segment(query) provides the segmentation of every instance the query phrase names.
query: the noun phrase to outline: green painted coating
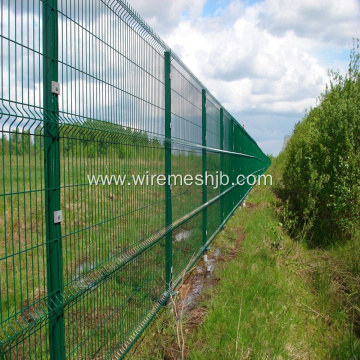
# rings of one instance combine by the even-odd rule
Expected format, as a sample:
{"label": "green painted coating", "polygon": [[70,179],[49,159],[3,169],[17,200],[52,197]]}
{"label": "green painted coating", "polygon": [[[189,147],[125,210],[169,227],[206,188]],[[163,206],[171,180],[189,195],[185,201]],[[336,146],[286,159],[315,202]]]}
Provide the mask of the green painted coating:
{"label": "green painted coating", "polygon": [[[206,102],[206,91],[204,88],[202,91],[202,144],[203,148],[202,153],[202,169],[203,181],[206,177],[207,167],[207,152],[206,148],[207,144],[207,125]],[[207,208],[204,208],[203,213],[203,223],[202,232],[203,244],[207,243]],[[207,186],[205,180],[202,187],[202,198],[203,204],[207,202]]]}
{"label": "green painted coating", "polygon": [[[48,299],[50,308],[59,302],[63,286],[62,277],[62,250],[61,223],[54,224],[54,212],[60,210],[60,163],[59,140],[59,127],[58,120],[59,114],[58,95],[52,93],[51,84],[52,81],[58,82],[58,30],[57,7],[57,0],[45,0],[43,3],[43,57],[44,61],[43,72],[44,124],[44,160],[45,178],[46,246],[47,260],[46,264],[47,268],[47,291],[49,295]],[[61,360],[65,359],[65,355],[64,314],[62,308],[58,307],[56,312],[50,315],[49,328],[50,360]]]}
{"label": "green painted coating", "polygon": [[[186,272],[203,253],[250,190],[251,186],[233,185],[237,174],[262,175],[271,162],[252,138],[199,80],[139,16],[123,1],[103,0],[76,2],[50,0],[4,1],[0,10],[4,25],[0,27],[0,223],[0,281],[0,358],[23,359],[122,359]],[[91,185],[87,175],[145,175],[213,175],[222,171],[230,177],[229,184],[219,187],[178,184],[131,186],[117,184]],[[61,95],[51,93],[51,80],[61,82]],[[62,224],[54,224],[54,213],[63,210]]]}
{"label": "green painted coating", "polygon": [[[220,108],[220,150],[224,150],[224,113],[223,108]],[[220,203],[220,218],[222,223],[224,220],[224,210],[225,212],[224,206],[225,206],[224,202],[224,198],[221,198]],[[223,173],[224,171],[224,155],[222,152],[220,155],[220,172]],[[220,193],[224,193],[223,192],[225,188],[224,185],[220,185]]]}
{"label": "green painted coating", "polygon": [[[171,151],[171,52],[164,52],[165,84],[165,176],[168,177],[171,173],[171,164],[172,160]],[[167,289],[171,288],[172,274],[172,231],[166,235],[165,250],[165,263],[166,285]],[[167,183],[165,186],[165,226],[168,227],[172,224],[172,193],[171,184]]]}

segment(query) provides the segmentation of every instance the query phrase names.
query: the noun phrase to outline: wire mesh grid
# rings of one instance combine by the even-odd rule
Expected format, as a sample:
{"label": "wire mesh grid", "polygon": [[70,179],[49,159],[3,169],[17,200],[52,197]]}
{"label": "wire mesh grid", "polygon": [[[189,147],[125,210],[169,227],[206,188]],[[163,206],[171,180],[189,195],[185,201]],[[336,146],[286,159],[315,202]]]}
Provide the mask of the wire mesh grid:
{"label": "wire mesh grid", "polygon": [[[0,355],[7,359],[102,359],[123,357],[178,283],[188,263],[201,255],[252,186],[237,186],[236,175],[262,174],[269,165],[269,160],[254,141],[171,50],[126,2],[118,0],[28,0],[1,0],[0,50],[0,286]],[[173,175],[174,184],[147,186],[137,186],[129,180],[121,187],[114,183],[103,186],[90,185],[89,176],[97,174],[134,176]],[[222,172],[231,178],[227,185],[187,185],[179,180],[180,176],[201,174],[214,177]],[[61,211],[61,221],[55,222],[54,211]]]}

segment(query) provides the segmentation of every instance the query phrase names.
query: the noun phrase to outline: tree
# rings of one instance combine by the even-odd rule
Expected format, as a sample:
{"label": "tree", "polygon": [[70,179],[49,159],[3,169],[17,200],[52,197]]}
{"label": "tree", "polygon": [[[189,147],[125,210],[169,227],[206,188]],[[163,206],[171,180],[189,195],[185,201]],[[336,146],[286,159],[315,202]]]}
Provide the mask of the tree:
{"label": "tree", "polygon": [[293,134],[284,151],[284,170],[283,179],[285,200],[287,200],[289,213],[297,221],[297,225],[305,228],[316,244],[322,244],[342,238],[351,238],[355,228],[359,225],[360,208],[360,102],[359,41],[357,40],[351,53],[348,74],[342,75],[337,71],[329,71],[330,83],[320,98],[320,103],[299,123],[295,126]]}

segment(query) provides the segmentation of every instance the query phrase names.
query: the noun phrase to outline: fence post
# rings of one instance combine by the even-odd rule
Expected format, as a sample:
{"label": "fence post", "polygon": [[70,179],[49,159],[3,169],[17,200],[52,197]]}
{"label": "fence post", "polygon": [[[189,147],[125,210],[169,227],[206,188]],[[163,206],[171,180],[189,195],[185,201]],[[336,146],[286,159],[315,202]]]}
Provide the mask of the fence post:
{"label": "fence post", "polygon": [[43,89],[44,111],[44,159],[45,181],[46,244],[47,264],[47,288],[49,308],[56,310],[50,315],[49,322],[49,333],[50,355],[50,360],[61,360],[65,359],[64,313],[61,305],[62,295],[62,250],[61,227],[62,213],[54,213],[60,211],[60,165],[59,142],[59,119],[58,96],[59,92],[58,77],[58,37],[57,0],[43,0]]}
{"label": "fence post", "polygon": [[[206,133],[207,135],[206,112],[206,91],[204,88],[202,91],[202,147],[203,145],[202,152],[202,174],[204,182],[203,181],[202,196],[203,204],[207,202],[207,187],[205,181],[206,181],[207,161],[207,153],[206,148],[207,144],[207,140]],[[203,211],[203,246],[207,241],[207,208],[204,208]],[[205,261],[207,260],[206,253],[205,254]]]}
{"label": "fence post", "polygon": [[[168,51],[164,53],[165,69],[165,175],[167,180],[165,187],[165,224],[167,229],[172,223],[172,204],[171,185],[168,181],[168,177],[171,173],[171,154],[172,150],[171,145],[171,78],[171,53]],[[173,266],[172,263],[172,231],[166,235],[165,265],[166,279],[166,290],[171,291]]]}
{"label": "fence post", "polygon": [[[224,127],[223,112],[223,108],[220,108],[220,150],[223,151],[224,149]],[[220,200],[220,213],[221,211],[220,217],[221,221],[219,222],[222,224],[224,220],[224,196],[222,196]],[[221,175],[224,171],[224,156],[223,152],[221,152],[220,159],[220,167]],[[220,193],[222,194],[224,190],[224,185],[220,184]]]}
{"label": "fence post", "polygon": [[[232,152],[235,152],[235,133],[236,135],[235,128],[236,130],[235,123],[236,119],[233,119],[232,124]],[[233,162],[232,160],[233,183],[235,186],[236,184],[236,175],[235,171],[236,163],[236,157]],[[234,209],[234,208],[237,203],[236,199],[237,191],[239,188],[240,187],[236,187],[233,191],[233,197],[232,195],[233,203],[232,209]]]}

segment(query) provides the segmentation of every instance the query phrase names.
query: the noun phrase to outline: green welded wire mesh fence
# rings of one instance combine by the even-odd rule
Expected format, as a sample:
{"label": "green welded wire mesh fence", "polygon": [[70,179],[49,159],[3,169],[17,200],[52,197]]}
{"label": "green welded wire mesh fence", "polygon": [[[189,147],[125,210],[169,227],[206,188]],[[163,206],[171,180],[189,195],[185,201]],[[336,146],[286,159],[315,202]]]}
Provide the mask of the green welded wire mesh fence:
{"label": "green welded wire mesh fence", "polygon": [[[250,190],[250,185],[236,185],[236,175],[263,174],[270,162],[255,142],[170,49],[125,2],[118,0],[1,0],[0,54],[0,304],[0,357],[6,359],[101,359],[122,357],[168,298],[169,292],[180,280],[186,265],[200,256]],[[216,188],[210,184],[199,186],[182,183],[148,186],[90,185],[88,175],[126,174],[127,178],[133,175],[160,174],[177,176],[216,175],[221,171],[230,177],[229,183]]]}

